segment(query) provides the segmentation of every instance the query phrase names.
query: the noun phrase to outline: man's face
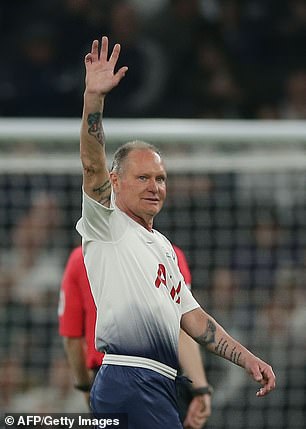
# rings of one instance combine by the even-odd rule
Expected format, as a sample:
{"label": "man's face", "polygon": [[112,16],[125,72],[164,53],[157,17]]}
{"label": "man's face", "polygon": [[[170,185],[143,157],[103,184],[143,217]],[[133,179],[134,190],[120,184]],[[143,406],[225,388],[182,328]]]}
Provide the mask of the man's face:
{"label": "man's face", "polygon": [[162,208],[166,195],[166,174],[164,166],[160,156],[151,150],[147,149],[136,149],[131,151],[123,163],[121,173],[111,173],[112,182],[116,196],[116,203],[118,207],[135,220],[141,223],[145,222],[145,224],[151,227],[154,217]]}

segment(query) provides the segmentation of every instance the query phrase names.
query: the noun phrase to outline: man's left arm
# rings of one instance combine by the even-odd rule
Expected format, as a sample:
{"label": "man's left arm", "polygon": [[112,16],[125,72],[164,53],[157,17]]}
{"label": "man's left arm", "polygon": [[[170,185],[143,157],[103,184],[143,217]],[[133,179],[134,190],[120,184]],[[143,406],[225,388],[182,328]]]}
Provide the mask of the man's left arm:
{"label": "man's left arm", "polygon": [[208,383],[199,346],[193,339],[182,330],[180,331],[179,346],[179,362],[184,373],[192,382],[192,390],[194,393],[194,397],[189,405],[186,417],[183,424],[184,428],[201,429],[211,414],[211,388]]}
{"label": "man's left arm", "polygon": [[253,354],[245,347],[231,336],[219,325],[215,319],[206,313],[201,307],[183,314],[181,321],[181,327],[196,341],[201,345],[205,346],[207,350],[241,367],[256,381],[262,386],[256,393],[256,397],[262,397],[266,395],[275,388],[275,376],[271,366]]}

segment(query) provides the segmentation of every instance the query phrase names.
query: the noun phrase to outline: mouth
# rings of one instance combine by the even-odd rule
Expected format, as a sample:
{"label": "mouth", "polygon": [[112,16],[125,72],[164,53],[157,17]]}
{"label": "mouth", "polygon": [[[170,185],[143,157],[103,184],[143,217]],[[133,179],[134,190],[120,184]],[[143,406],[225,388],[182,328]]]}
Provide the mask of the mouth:
{"label": "mouth", "polygon": [[151,203],[159,203],[160,200],[157,198],[143,198],[144,201]]}

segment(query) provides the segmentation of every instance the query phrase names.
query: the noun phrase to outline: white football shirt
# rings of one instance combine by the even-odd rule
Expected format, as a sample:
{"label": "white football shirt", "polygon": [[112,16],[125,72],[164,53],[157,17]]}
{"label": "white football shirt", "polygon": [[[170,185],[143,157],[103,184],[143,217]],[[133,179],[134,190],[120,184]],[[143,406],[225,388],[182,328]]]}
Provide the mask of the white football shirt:
{"label": "white football shirt", "polygon": [[78,221],[77,228],[83,239],[83,253],[88,276],[97,310],[96,335],[96,346],[98,350],[110,353],[144,357],[156,360],[175,368],[178,364],[177,358],[178,340],[181,315],[200,306],[189,291],[179,270],[175,253],[171,244],[162,234],[155,230],[149,231],[126,215],[114,204],[107,208],[89,197],[83,192],[82,218]]}

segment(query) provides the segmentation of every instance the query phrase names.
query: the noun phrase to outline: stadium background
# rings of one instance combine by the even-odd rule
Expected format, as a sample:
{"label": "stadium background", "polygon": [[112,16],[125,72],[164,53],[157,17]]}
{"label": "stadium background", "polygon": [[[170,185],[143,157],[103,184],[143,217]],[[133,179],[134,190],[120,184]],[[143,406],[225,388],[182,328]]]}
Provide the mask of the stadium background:
{"label": "stadium background", "polygon": [[[153,7],[140,0],[131,2],[89,1],[53,1],[46,3],[36,1],[5,3],[0,6],[0,42],[3,61],[0,72],[0,120],[9,123],[9,118],[30,118],[34,129],[38,118],[80,118],[82,102],[83,76],[82,58],[93,38],[107,34],[127,48],[121,62],[129,65],[129,76],[107,101],[106,114],[107,118],[183,118],[207,119],[298,120],[303,126],[306,115],[306,62],[305,51],[306,5],[304,1],[197,1],[193,0],[159,1]],[[206,138],[182,142],[181,136],[157,140],[170,162],[179,154],[182,163],[173,162],[170,170],[168,202],[156,221],[156,226],[185,250],[192,270],[194,293],[202,304],[235,336],[274,365],[278,379],[278,388],[272,395],[262,400],[256,399],[254,386],[241,370],[209,355],[204,355],[209,379],[216,389],[213,401],[213,413],[207,428],[276,428],[297,429],[305,426],[305,313],[306,213],[304,164],[306,139],[304,132],[304,138],[287,137],[287,141],[256,140],[252,135],[243,139]],[[62,270],[70,250],[80,241],[73,227],[80,214],[80,170],[74,159],[78,150],[77,139],[36,138],[30,131],[21,133],[16,119],[11,124],[15,137],[0,136],[1,159],[0,168],[0,321],[0,411],[80,411],[83,397],[74,391],[57,330],[57,300]]]}

